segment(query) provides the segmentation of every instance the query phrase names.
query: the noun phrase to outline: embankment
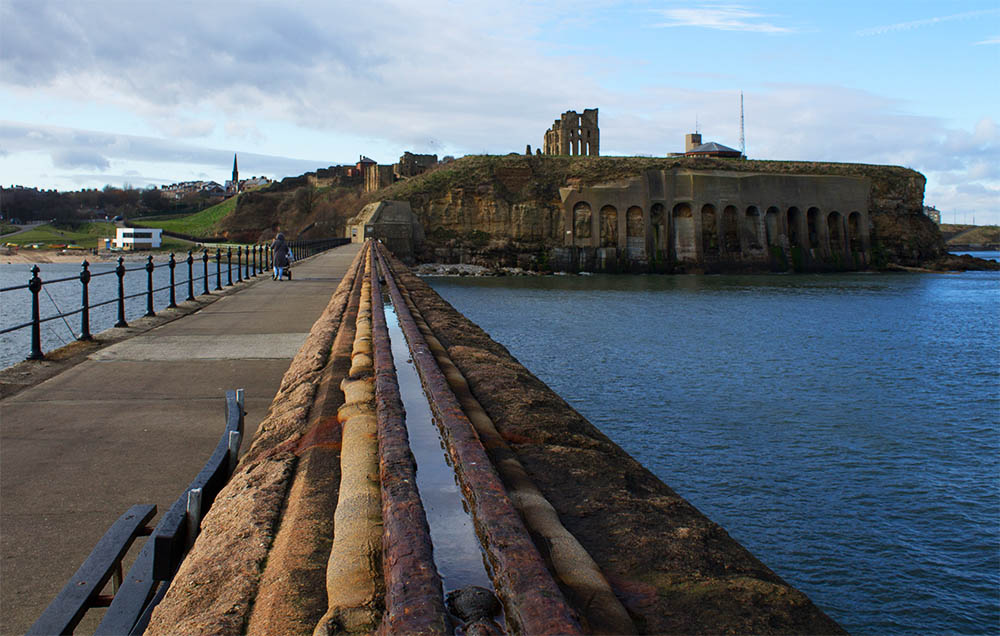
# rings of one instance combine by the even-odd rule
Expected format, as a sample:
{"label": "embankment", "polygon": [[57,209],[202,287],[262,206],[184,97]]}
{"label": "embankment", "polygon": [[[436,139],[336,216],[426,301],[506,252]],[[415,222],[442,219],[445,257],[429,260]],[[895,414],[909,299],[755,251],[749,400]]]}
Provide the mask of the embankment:
{"label": "embankment", "polygon": [[[515,459],[565,527],[598,566],[639,633],[844,633],[802,593],[792,588],[712,522],[618,447],[514,359],[508,352],[396,261],[393,265],[399,283],[490,419],[504,444],[486,443],[494,466]],[[352,403],[338,387],[350,374],[352,347],[358,356],[360,271],[357,267],[344,280],[289,369],[268,414],[234,476],[203,521],[202,532],[150,623],[149,634],[310,633],[336,599],[328,599],[324,580],[331,544],[341,470],[354,462],[341,429],[351,421],[335,414]],[[555,546],[540,533],[532,536],[576,614],[587,617],[589,601],[571,593],[572,572],[560,571]],[[380,590],[380,582],[357,580],[358,588]],[[504,483],[509,492],[526,492],[523,483]],[[366,611],[382,609],[377,598],[365,602]],[[372,563],[369,578],[382,577],[379,565]],[[381,519],[370,520],[380,530]]]}

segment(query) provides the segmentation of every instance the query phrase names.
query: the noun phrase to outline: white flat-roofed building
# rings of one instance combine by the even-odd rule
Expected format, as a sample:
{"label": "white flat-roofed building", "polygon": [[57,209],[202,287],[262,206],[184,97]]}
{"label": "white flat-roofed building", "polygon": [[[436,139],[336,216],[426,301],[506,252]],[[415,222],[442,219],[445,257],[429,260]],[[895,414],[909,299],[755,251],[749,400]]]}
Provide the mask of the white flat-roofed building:
{"label": "white flat-roofed building", "polygon": [[161,247],[162,241],[162,229],[154,228],[125,228],[119,227],[114,242],[114,246],[120,249],[127,250],[136,250],[153,249]]}

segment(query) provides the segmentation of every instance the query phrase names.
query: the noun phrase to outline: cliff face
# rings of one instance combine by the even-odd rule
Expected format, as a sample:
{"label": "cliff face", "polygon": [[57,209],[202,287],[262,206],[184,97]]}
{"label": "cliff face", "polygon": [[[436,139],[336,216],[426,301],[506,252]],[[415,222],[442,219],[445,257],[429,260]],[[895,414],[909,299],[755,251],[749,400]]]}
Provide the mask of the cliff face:
{"label": "cliff face", "polygon": [[[939,258],[946,248],[935,225],[922,214],[924,176],[902,167],[857,164],[729,160],[706,158],[584,157],[509,155],[505,156],[468,156],[363,196],[359,184],[331,178],[322,171],[288,179],[265,190],[242,195],[235,215],[226,220],[224,231],[233,237],[269,239],[277,226],[289,236],[343,236],[345,221],[370,201],[407,200],[423,225],[426,241],[416,260],[541,269],[574,269],[656,271],[828,270],[924,264]],[[782,187],[792,193],[767,201],[721,193],[716,199],[695,192],[660,191],[651,183],[694,173],[693,182],[749,181],[739,175],[765,176],[769,182],[799,183]],[[606,190],[643,179],[646,198],[635,206],[642,212],[641,222],[628,218],[630,204],[620,204],[608,219],[597,202],[582,225],[565,198],[567,191]],[[829,177],[843,177],[868,184],[867,203],[838,207],[815,203],[813,195]],[[693,201],[693,222],[674,223],[674,201]],[[659,221],[655,211],[658,200],[665,208]],[[715,204],[706,213],[701,203]],[[749,218],[751,206],[760,218]],[[799,205],[797,217],[789,210]]]}
{"label": "cliff face", "polygon": [[[836,176],[862,178],[870,182],[869,206],[861,230],[848,226],[847,209],[843,210],[842,230],[830,223],[829,234],[845,243],[844,253],[854,251],[846,235],[853,231],[862,232],[868,245],[859,258],[837,253],[837,247],[812,251],[804,235],[817,233],[816,228],[802,220],[802,249],[796,250],[796,230],[779,226],[768,241],[786,254],[781,258],[758,252],[748,256],[745,241],[742,257],[713,256],[713,243],[722,242],[722,220],[698,221],[690,239],[706,249],[698,258],[710,269],[780,269],[803,263],[805,269],[850,269],[894,263],[914,265],[937,258],[945,248],[935,225],[922,214],[924,176],[914,171],[896,166],[797,162],[743,161],[702,158],[563,157],[510,155],[501,157],[466,157],[418,178],[395,184],[378,192],[379,198],[408,200],[424,225],[427,239],[421,260],[545,268],[556,251],[566,245],[567,215],[559,190],[566,187],[581,189],[642,178],[653,170],[675,175],[678,171],[704,174],[745,173],[807,177]],[[656,247],[651,238],[646,250],[651,258],[640,261],[640,270],[656,258]],[[818,222],[819,235],[828,233],[824,218]],[[625,232],[624,209],[615,211],[622,218],[620,226]],[[594,246],[605,247],[607,243],[594,237]],[[802,213],[806,212],[809,197],[804,197]]]}

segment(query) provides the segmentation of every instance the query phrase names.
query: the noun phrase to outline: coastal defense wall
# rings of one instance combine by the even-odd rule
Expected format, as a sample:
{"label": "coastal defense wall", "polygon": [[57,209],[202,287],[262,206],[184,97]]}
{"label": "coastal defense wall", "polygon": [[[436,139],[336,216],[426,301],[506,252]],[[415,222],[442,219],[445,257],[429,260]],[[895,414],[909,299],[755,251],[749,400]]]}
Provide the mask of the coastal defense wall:
{"label": "coastal defense wall", "polygon": [[428,236],[419,260],[547,269],[586,269],[594,271],[700,271],[843,270],[897,263],[911,266],[942,255],[944,244],[932,223],[922,214],[924,177],[915,171],[894,166],[685,158],[510,156],[502,157],[465,157],[432,174],[384,189],[382,197],[410,201]]}
{"label": "coastal defense wall", "polygon": [[615,184],[560,189],[563,202],[564,249],[555,248],[555,265],[563,269],[587,270],[692,268],[718,270],[795,265],[797,269],[843,269],[864,267],[870,260],[869,212],[870,179],[866,177],[745,173],[728,171],[648,170],[642,177]]}

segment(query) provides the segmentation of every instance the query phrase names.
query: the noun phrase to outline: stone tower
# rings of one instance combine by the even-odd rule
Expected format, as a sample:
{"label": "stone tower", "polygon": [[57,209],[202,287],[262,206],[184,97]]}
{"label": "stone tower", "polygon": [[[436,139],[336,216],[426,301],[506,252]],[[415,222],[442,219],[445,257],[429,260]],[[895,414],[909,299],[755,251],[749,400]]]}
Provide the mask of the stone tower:
{"label": "stone tower", "polygon": [[576,155],[599,156],[598,108],[584,110],[582,116],[574,111],[568,111],[562,114],[545,134],[543,146],[543,153],[549,155]]}

